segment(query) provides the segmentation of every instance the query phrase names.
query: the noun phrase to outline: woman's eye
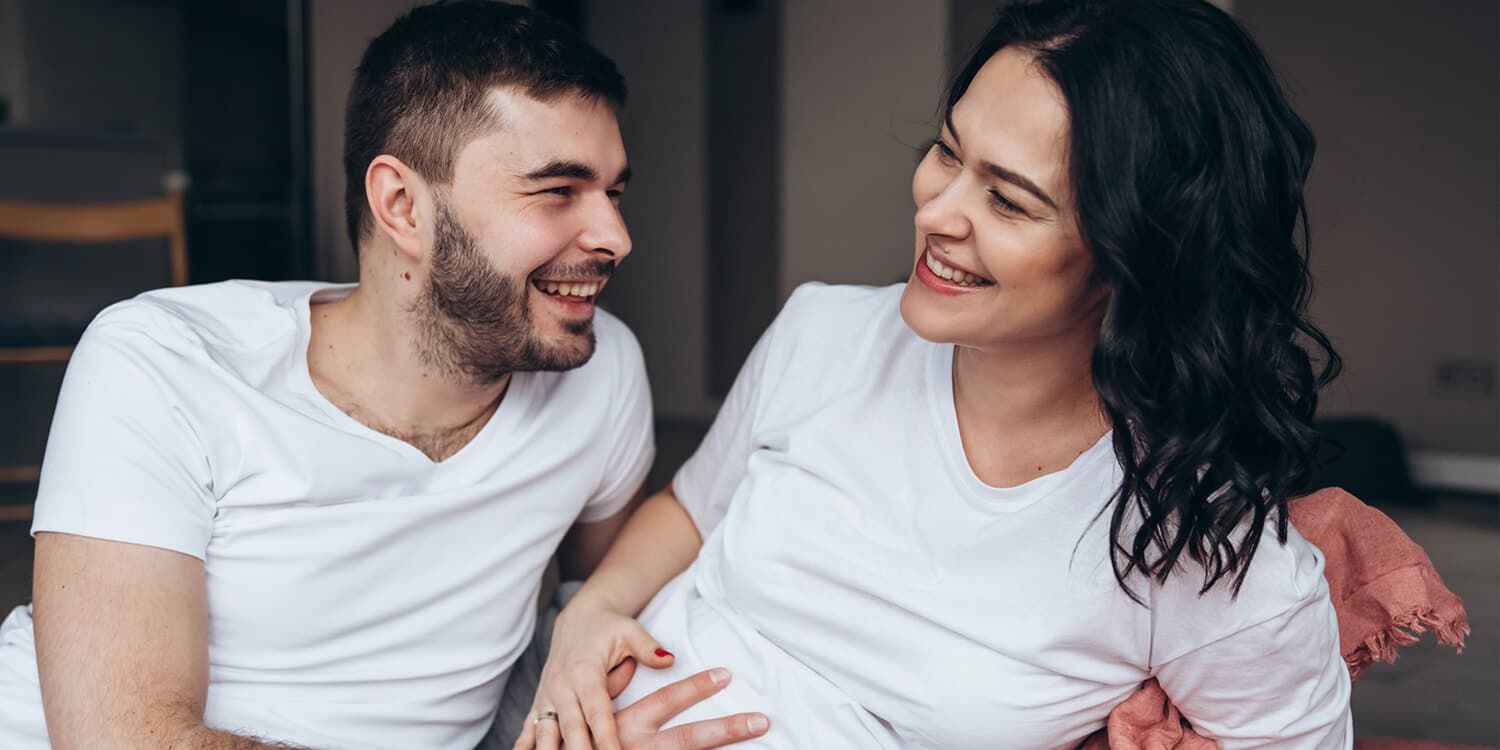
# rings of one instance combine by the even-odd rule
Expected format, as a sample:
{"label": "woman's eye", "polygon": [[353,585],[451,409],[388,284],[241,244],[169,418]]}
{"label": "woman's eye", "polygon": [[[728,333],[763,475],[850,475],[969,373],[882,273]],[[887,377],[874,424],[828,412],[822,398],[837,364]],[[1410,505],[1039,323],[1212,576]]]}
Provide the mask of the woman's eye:
{"label": "woman's eye", "polygon": [[946,165],[957,165],[959,161],[953,149],[940,138],[936,138],[933,142],[933,148],[936,151],[939,161]]}
{"label": "woman's eye", "polygon": [[1006,214],[1018,216],[1027,216],[1026,212],[1017,204],[1007,198],[997,190],[991,189],[989,192],[993,203],[997,210]]}

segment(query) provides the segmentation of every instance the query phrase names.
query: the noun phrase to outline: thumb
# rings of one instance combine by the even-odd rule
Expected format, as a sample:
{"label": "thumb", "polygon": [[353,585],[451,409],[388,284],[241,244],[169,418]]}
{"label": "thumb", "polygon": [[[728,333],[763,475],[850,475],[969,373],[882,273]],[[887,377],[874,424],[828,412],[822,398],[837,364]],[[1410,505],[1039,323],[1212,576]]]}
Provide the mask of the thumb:
{"label": "thumb", "polygon": [[626,645],[628,653],[636,659],[639,664],[652,668],[661,669],[672,665],[675,658],[671,652],[664,648],[642,627],[637,623],[626,638]]}

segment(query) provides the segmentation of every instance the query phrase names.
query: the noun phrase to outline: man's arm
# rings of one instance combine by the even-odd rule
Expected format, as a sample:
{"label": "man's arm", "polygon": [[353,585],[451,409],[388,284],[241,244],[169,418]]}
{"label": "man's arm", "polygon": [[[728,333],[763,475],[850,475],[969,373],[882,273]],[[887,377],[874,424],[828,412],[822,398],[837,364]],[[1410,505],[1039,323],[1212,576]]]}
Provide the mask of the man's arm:
{"label": "man's arm", "polygon": [[203,562],[190,556],[152,547],[45,531],[37,535],[33,599],[37,655],[48,735],[55,748],[143,748],[188,747],[205,750],[251,750],[288,747],[212,730],[202,723],[208,682],[208,619]]}
{"label": "man's arm", "polygon": [[609,517],[595,522],[575,524],[564,538],[558,552],[559,565],[563,580],[583,580],[593,573],[634,512],[646,499],[646,489],[643,483],[631,499],[620,511]]}

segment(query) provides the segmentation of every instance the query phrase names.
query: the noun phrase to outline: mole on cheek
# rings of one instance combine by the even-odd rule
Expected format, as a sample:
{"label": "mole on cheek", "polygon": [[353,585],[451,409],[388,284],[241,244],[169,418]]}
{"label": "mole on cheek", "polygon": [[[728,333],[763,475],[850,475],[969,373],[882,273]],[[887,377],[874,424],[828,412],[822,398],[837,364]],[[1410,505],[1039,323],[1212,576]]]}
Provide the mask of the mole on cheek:
{"label": "mole on cheek", "polygon": [[409,281],[411,279],[411,275],[409,271],[405,272],[403,272],[403,277],[404,279]]}

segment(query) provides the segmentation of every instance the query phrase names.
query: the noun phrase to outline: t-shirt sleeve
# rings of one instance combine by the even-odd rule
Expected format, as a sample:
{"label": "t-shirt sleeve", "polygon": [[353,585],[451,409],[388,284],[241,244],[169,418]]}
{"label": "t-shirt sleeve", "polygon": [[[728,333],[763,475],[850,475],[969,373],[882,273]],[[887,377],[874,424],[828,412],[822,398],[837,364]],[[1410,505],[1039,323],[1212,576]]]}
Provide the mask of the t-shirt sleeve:
{"label": "t-shirt sleeve", "polygon": [[58,532],[164,548],[203,559],[210,539],[216,507],[206,452],[201,446],[190,415],[174,389],[191,386],[173,378],[192,365],[179,353],[166,349],[147,332],[123,323],[95,323],[84,335],[70,359],[50,431],[39,487],[32,532]]}
{"label": "t-shirt sleeve", "polygon": [[[1267,538],[1256,557],[1282,555],[1283,561],[1270,566],[1277,574],[1256,582],[1248,580],[1238,602],[1212,602],[1212,593],[1201,601],[1223,612],[1242,605],[1251,612],[1262,609],[1260,602],[1277,606],[1262,617],[1258,614],[1229,633],[1160,663],[1153,672],[1166,692],[1198,733],[1216,740],[1224,750],[1248,748],[1351,748],[1350,677],[1340,651],[1337,619],[1323,575],[1322,557],[1298,536],[1287,546],[1302,545],[1300,554],[1267,547],[1278,543]],[[1273,588],[1279,578],[1280,592]]]}
{"label": "t-shirt sleeve", "polygon": [[787,330],[797,328],[796,319],[805,314],[820,284],[806,284],[797,289],[757,343],[740,370],[709,431],[696,451],[675,475],[672,486],[675,495],[693,520],[701,535],[706,538],[726,515],[735,492],[747,474],[751,454],[758,448],[755,437],[756,423],[763,415],[769,393],[774,390],[774,381],[784,376],[784,365],[789,346]]}
{"label": "t-shirt sleeve", "polygon": [[612,440],[599,488],[585,506],[577,520],[585,524],[600,521],[619,513],[633,497],[644,482],[655,457],[653,406],[642,351],[634,337],[622,323],[618,326],[619,356],[615,369],[618,374],[616,395],[613,401],[617,407],[605,432]]}

